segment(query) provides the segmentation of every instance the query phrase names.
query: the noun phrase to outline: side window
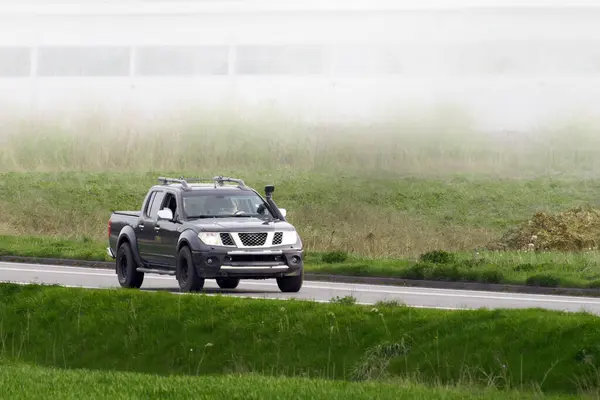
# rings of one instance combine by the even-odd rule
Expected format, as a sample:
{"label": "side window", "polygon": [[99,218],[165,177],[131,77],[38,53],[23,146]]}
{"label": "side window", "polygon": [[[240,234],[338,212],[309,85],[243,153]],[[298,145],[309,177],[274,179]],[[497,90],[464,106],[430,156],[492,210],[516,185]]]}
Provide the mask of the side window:
{"label": "side window", "polygon": [[146,203],[143,211],[145,217],[149,217],[150,216],[149,213],[155,197],[157,192],[155,191],[153,191],[150,195],[147,202]]}
{"label": "side window", "polygon": [[161,191],[157,192],[151,205],[150,211],[148,216],[153,219],[156,219],[165,195],[165,193]]}

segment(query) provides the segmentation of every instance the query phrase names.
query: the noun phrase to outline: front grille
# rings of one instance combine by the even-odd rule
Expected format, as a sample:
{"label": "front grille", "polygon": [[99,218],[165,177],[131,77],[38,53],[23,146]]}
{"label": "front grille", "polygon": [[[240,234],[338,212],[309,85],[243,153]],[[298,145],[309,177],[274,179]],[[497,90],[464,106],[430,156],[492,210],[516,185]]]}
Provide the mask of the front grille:
{"label": "front grille", "polygon": [[274,235],[273,242],[271,242],[275,245],[282,244],[283,232],[276,232]]}
{"label": "front grille", "polygon": [[229,233],[220,233],[220,237],[222,242],[224,246],[234,246],[235,244],[233,240],[233,239]]}
{"label": "front grille", "polygon": [[267,233],[239,233],[238,236],[244,246],[263,246],[266,241]]}

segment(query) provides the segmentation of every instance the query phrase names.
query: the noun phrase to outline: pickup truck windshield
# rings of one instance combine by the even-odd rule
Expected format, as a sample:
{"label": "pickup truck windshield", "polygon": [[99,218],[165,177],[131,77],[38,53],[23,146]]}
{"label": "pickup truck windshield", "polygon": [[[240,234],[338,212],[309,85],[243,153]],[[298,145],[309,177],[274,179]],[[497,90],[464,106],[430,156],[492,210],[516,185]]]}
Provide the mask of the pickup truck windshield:
{"label": "pickup truck windshield", "polygon": [[205,218],[247,217],[255,217],[272,218],[271,214],[268,210],[264,201],[256,194],[247,192],[219,193],[212,192],[208,193],[203,193],[199,192],[186,193],[182,196],[184,212],[188,219]]}

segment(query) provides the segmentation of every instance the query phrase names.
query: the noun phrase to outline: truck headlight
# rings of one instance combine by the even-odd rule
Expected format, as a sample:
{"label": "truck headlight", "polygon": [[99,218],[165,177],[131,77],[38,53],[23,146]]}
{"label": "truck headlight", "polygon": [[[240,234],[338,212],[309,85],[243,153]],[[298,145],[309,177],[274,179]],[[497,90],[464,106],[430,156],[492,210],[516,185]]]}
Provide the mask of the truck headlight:
{"label": "truck headlight", "polygon": [[201,232],[197,235],[201,241],[207,245],[218,246],[223,246],[223,244],[221,240],[220,233],[216,232]]}
{"label": "truck headlight", "polygon": [[298,235],[296,231],[295,230],[293,231],[284,231],[283,233],[281,245],[291,245],[295,244],[298,240]]}

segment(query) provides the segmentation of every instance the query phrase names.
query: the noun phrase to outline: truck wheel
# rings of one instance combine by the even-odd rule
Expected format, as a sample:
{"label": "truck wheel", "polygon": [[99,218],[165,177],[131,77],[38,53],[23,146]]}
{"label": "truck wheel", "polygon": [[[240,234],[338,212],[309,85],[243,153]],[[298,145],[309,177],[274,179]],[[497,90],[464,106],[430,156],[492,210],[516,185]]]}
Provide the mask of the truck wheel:
{"label": "truck wheel", "polygon": [[131,248],[128,242],[123,242],[119,247],[117,251],[116,262],[116,272],[120,286],[124,288],[140,288],[144,279],[144,273],[136,270],[137,266],[133,256]]}
{"label": "truck wheel", "polygon": [[286,277],[276,278],[279,289],[283,292],[297,292],[301,289],[303,282],[303,274],[304,276],[303,269],[300,274],[296,276],[290,276]]}
{"label": "truck wheel", "polygon": [[235,289],[239,285],[240,279],[238,278],[216,278],[216,281],[218,285],[221,289]]}
{"label": "truck wheel", "polygon": [[183,246],[179,252],[177,258],[176,277],[180,287],[183,292],[192,292],[201,290],[205,284],[205,279],[198,276],[193,261],[190,249],[186,246]]}

